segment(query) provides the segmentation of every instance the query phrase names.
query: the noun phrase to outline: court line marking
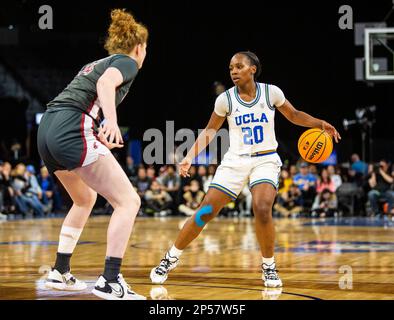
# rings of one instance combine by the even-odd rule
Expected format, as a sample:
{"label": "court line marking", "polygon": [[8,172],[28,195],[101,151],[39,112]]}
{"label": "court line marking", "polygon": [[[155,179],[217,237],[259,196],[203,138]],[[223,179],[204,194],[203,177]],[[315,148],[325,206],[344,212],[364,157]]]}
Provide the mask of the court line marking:
{"label": "court line marking", "polygon": [[[163,284],[163,287],[168,286],[173,286],[192,287],[197,287],[210,288],[225,289],[229,289],[242,290],[257,291],[259,292],[263,291],[262,289],[248,288],[237,287],[221,286],[198,285],[179,284],[167,284],[164,286]],[[287,292],[284,291],[280,294],[284,294],[298,296],[304,297],[313,300],[324,300],[324,299],[312,296],[302,294]],[[234,299],[229,299],[232,300]]]}

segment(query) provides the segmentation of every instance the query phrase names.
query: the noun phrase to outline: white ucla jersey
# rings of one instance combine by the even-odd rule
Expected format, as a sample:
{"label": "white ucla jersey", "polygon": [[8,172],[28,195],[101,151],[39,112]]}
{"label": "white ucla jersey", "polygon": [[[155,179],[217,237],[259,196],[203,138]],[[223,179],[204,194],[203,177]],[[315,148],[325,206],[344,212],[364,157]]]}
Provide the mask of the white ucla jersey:
{"label": "white ucla jersey", "polygon": [[235,86],[219,95],[215,103],[215,112],[220,116],[226,116],[229,126],[230,147],[229,151],[238,155],[247,154],[252,154],[258,152],[267,153],[275,151],[278,145],[275,134],[274,121],[276,107],[284,105],[285,99],[283,92],[277,86],[256,82],[256,96],[254,100],[249,102],[243,101],[238,93],[238,88]]}

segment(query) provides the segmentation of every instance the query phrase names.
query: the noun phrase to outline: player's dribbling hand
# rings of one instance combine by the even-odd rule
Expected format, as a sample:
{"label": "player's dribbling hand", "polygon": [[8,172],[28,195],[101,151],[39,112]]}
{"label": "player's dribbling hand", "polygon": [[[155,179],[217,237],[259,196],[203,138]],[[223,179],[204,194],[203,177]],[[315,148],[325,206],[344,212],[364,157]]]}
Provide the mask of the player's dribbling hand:
{"label": "player's dribbling hand", "polygon": [[190,174],[188,172],[191,166],[192,162],[192,160],[191,159],[186,157],[179,163],[179,172],[182,177],[190,177]]}
{"label": "player's dribbling hand", "polygon": [[335,127],[328,123],[329,122],[323,121],[322,125],[322,129],[324,130],[333,137],[336,143],[338,143],[341,138],[340,134],[338,132],[335,128]]}

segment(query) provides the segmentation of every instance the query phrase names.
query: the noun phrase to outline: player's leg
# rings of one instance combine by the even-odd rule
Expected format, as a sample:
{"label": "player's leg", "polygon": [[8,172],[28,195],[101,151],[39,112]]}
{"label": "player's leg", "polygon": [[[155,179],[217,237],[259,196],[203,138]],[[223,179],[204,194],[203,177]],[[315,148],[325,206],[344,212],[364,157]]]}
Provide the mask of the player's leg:
{"label": "player's leg", "polygon": [[255,226],[257,239],[259,243],[262,256],[265,257],[273,257],[274,253],[275,230],[273,221],[272,216],[272,208],[276,195],[276,190],[271,184],[265,183],[254,186],[251,191],[253,199],[253,210],[255,218]]}
{"label": "player's leg", "polygon": [[48,275],[48,279],[45,285],[49,288],[61,290],[68,290],[73,291],[86,289],[86,284],[76,279],[70,272],[70,260],[72,255],[83,229],[96,201],[97,193],[85,184],[82,180],[76,173],[65,170],[57,170],[55,174],[66,190],[71,198],[73,202],[72,206],[67,215],[64,221],[60,232],[58,250],[55,264],[53,269]]}
{"label": "player's leg", "polygon": [[93,294],[105,299],[116,300],[120,299],[135,300],[141,300],[146,298],[137,294],[131,290],[123,278],[120,272],[121,263],[127,247],[130,236],[140,205],[141,200],[121,167],[112,154],[108,154],[104,156],[99,156],[98,160],[89,165],[75,169],[74,172],[79,175],[86,184],[105,198],[110,203],[114,210],[109,225],[107,232],[107,247],[104,274],[98,278]]}
{"label": "player's leg", "polygon": [[262,256],[263,278],[266,287],[279,287],[283,285],[277,273],[274,257],[275,237],[275,229],[272,216],[272,209],[276,195],[276,190],[274,186],[268,183],[262,183],[254,186],[252,189],[253,205],[253,209],[255,217],[255,225],[256,235],[260,248]]}
{"label": "player's leg", "polygon": [[174,244],[166,254],[158,266],[152,269],[150,276],[153,283],[161,284],[166,281],[169,272],[177,266],[180,256],[189,243],[195,239],[201,232],[206,224],[213,219],[228,202],[235,200],[244,187],[249,175],[250,169],[248,163],[238,156],[228,153],[224,158],[217,170],[207,193],[198,209],[186,223],[180,232]]}
{"label": "player's leg", "polygon": [[262,258],[262,262],[263,280],[266,287],[281,287],[282,283],[276,270],[276,266],[274,257],[275,237],[275,229],[272,216],[272,209],[277,193],[278,180],[282,163],[278,155],[276,154],[258,158],[255,159],[255,165],[251,172],[250,179],[250,185],[253,201],[253,209],[255,217],[255,222],[256,236],[261,250]]}
{"label": "player's leg", "polygon": [[174,244],[177,249],[183,250],[201,233],[205,226],[209,222],[216,217],[223,207],[232,200],[230,196],[216,189],[210,188],[207,193],[199,207],[192,217],[188,219],[179,234]]}
{"label": "player's leg", "polygon": [[166,254],[158,266],[152,269],[150,276],[153,283],[160,284],[164,283],[168,277],[168,273],[178,265],[179,259],[183,251],[202,231],[207,223],[216,217],[223,207],[233,199],[230,196],[217,189],[210,188],[204,198],[198,209],[196,211],[187,221],[179,233],[174,244]]}

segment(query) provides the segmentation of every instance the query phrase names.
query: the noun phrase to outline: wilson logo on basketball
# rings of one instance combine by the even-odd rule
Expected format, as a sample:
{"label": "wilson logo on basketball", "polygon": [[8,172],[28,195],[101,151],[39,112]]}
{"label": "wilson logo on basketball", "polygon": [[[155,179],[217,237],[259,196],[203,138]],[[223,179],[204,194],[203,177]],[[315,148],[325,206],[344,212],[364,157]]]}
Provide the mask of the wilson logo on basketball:
{"label": "wilson logo on basketball", "polygon": [[307,158],[310,160],[312,160],[315,156],[319,154],[321,149],[324,145],[322,142],[318,142],[317,145],[310,156]]}

